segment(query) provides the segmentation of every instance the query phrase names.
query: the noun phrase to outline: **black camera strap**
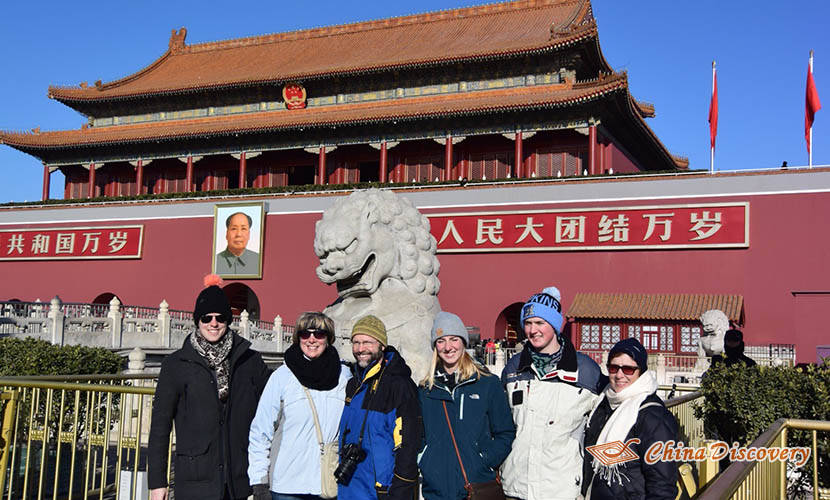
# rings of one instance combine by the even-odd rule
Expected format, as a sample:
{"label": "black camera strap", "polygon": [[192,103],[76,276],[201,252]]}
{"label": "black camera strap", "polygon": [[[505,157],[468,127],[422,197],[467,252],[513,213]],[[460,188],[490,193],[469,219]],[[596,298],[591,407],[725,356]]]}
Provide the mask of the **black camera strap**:
{"label": "black camera strap", "polygon": [[365,429],[365,427],[368,415],[368,407],[365,411],[364,419],[363,419],[360,432],[358,441],[357,443],[358,447],[361,447]]}
{"label": "black camera strap", "polygon": [[[367,420],[369,409],[369,396],[374,393],[371,386],[373,384],[367,384],[366,390],[366,394],[364,397],[364,406],[366,407],[365,412],[360,431],[359,438],[357,443],[359,448],[361,447]],[[375,384],[379,383],[380,375],[378,379]],[[381,368],[381,376],[383,372]],[[383,362],[383,359],[379,360]]]}

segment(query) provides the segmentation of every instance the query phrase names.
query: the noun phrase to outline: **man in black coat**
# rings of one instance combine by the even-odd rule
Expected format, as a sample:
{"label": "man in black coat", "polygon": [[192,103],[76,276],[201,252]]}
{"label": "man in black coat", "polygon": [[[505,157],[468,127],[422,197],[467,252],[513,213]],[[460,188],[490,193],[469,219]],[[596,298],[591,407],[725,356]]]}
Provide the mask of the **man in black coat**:
{"label": "man in black coat", "polygon": [[151,490],[151,500],[166,500],[168,493],[168,452],[171,426],[175,420],[176,433],[174,479],[176,500],[219,500],[247,498],[252,492],[247,475],[247,450],[249,430],[260,396],[270,374],[259,353],[250,348],[250,343],[228,328],[232,318],[230,306],[224,293],[216,284],[202,290],[196,302],[193,316],[198,330],[186,338],[181,348],[168,356],[163,361],[154,399],[148,450],[148,485]]}

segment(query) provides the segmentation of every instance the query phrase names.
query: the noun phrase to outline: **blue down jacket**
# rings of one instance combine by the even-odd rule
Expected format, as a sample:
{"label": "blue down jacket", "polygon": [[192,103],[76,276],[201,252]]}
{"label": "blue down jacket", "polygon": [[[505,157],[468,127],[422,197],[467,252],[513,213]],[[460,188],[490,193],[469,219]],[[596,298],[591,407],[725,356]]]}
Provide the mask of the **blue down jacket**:
{"label": "blue down jacket", "polygon": [[390,500],[412,500],[417,482],[417,469],[416,458],[421,439],[420,408],[418,404],[417,388],[411,379],[411,371],[399,353],[392,346],[386,346],[381,359],[363,370],[355,365],[352,378],[347,382],[345,405],[340,423],[340,442],[341,460],[346,443],[356,443],[360,440],[361,428],[365,419],[365,428],[361,446],[367,456],[358,464],[355,472],[348,485],[339,484],[337,499],[342,500],[367,500],[380,497]]}

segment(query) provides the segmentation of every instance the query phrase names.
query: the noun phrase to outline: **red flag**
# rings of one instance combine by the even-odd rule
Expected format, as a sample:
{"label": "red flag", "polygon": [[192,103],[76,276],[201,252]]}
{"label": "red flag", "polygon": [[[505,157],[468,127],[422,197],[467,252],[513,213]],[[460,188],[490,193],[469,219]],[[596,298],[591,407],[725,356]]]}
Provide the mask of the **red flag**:
{"label": "red flag", "polygon": [[708,118],[710,126],[710,140],[711,148],[714,149],[717,134],[718,112],[718,101],[717,86],[716,71],[713,64],[713,88],[709,111],[709,116]]}
{"label": "red flag", "polygon": [[810,130],[814,121],[815,114],[821,107],[821,105],[813,77],[811,65],[808,65],[807,84],[806,89],[805,122],[805,136],[807,143],[807,150],[809,154],[811,149],[810,134]]}

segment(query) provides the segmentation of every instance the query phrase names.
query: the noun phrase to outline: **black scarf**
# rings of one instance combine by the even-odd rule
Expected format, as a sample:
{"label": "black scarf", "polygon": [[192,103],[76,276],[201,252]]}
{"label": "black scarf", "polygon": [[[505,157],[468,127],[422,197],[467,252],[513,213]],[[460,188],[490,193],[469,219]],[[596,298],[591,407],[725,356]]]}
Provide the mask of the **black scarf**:
{"label": "black scarf", "polygon": [[294,343],[284,353],[284,362],[303,386],[313,390],[326,391],[335,388],[338,384],[341,368],[339,357],[335,348],[329,345],[320,356],[314,359],[308,359],[303,353],[299,345]]}

